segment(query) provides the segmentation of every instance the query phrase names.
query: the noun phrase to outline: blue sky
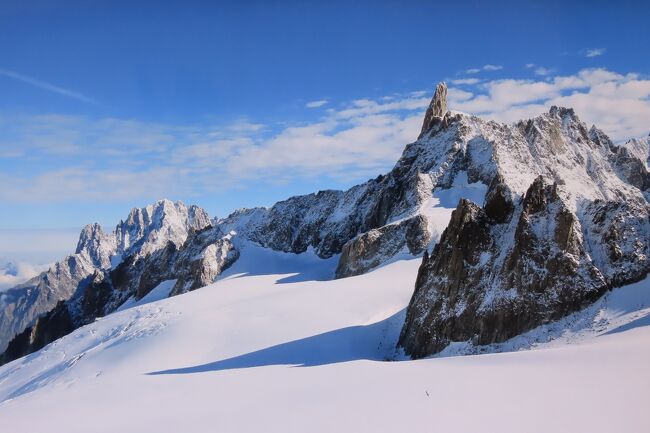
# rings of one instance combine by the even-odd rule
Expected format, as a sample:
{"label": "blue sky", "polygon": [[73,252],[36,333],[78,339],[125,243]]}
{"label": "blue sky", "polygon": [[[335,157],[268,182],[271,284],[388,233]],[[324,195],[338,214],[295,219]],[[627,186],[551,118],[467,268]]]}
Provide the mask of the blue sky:
{"label": "blue sky", "polygon": [[25,243],[25,233],[37,229],[70,232],[93,220],[110,226],[127,215],[130,208],[164,197],[202,205],[213,215],[224,216],[235,208],[269,204],[292,195],[330,188],[345,188],[390,169],[404,145],[416,138],[424,109],[437,80],[450,82],[450,108],[510,121],[540,113],[553,103],[574,106],[584,120],[597,123],[617,140],[650,133],[649,81],[650,8],[647,2],[421,2],[252,2],[210,2],[2,1],[0,8],[0,229],[0,256],[12,255],[17,243]]}

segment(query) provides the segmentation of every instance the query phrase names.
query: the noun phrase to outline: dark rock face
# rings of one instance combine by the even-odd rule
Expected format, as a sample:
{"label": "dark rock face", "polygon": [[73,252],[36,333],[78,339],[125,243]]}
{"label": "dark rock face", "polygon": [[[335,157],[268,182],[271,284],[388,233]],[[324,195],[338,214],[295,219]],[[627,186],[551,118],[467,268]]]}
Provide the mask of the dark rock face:
{"label": "dark rock face", "polygon": [[514,209],[514,205],[512,201],[512,193],[504,182],[504,181],[501,175],[497,175],[490,186],[488,194],[486,195],[484,208],[487,216],[492,220],[498,223],[503,223],[509,219]]}
{"label": "dark rock face", "polygon": [[113,298],[113,287],[108,275],[98,270],[93,276],[92,281],[83,293],[83,295],[78,301],[80,316],[87,318],[86,322],[104,315],[106,307]]}
{"label": "dark rock face", "polygon": [[231,266],[239,257],[239,252],[232,242],[232,234],[225,235],[214,230],[205,230],[189,238],[181,250],[174,263],[172,279],[177,280],[170,295],[174,295],[198,289],[214,282],[218,275]]}
{"label": "dark rock face", "polygon": [[26,329],[15,337],[9,344],[5,352],[0,357],[0,364],[6,363],[39,350],[51,342],[73,331],[75,327],[67,308],[62,301],[57,304],[55,308],[42,317],[38,318],[32,326]]}
{"label": "dark rock face", "polygon": [[[645,179],[649,152],[647,139],[634,140],[616,147],[603,132],[593,127],[589,131],[570,108],[552,107],[548,114],[509,126],[486,122],[467,122],[466,162],[460,165],[468,174],[490,185],[482,207],[461,201],[440,241],[431,254],[423,259],[399,343],[406,353],[416,358],[437,353],[453,341],[487,344],[504,340],[584,307],[610,288],[640,280],[650,271],[650,211]],[[447,130],[435,127],[425,136],[431,141],[445,136]],[[456,128],[451,117],[448,128]]]}
{"label": "dark rock face", "polygon": [[422,214],[396,224],[387,225],[378,229],[371,230],[349,241],[343,248],[336,272],[336,278],[342,278],[362,274],[380,265],[404,249],[406,239],[406,247],[410,254],[416,255],[421,253],[426,247],[430,239],[430,235],[427,229],[427,219]]}
{"label": "dark rock face", "polygon": [[420,138],[427,132],[431,130],[435,123],[443,123],[443,119],[447,113],[447,86],[445,82],[442,82],[437,85],[434,95],[426,112],[423,124],[419,138]]}
{"label": "dark rock face", "polygon": [[[398,343],[412,357],[424,357],[442,350],[452,341],[468,341],[480,345],[501,342],[549,321],[557,319],[582,308],[595,300],[611,287],[643,279],[650,269],[648,232],[638,231],[648,225],[648,209],[633,211],[624,204],[591,203],[581,218],[568,207],[556,184],[550,184],[539,176],[528,189],[523,199],[511,209],[503,213],[502,198],[495,199],[499,205],[495,206],[489,198],[500,196],[498,182],[493,184],[484,208],[462,199],[440,241],[429,258],[425,257],[420,268],[414,293],[407,310],[407,317]],[[604,253],[600,261],[591,259],[598,252],[584,243],[585,232],[596,230],[603,243]],[[626,226],[620,222],[636,218],[638,224]],[[598,238],[594,233],[587,233],[588,238]]]}
{"label": "dark rock face", "polygon": [[613,146],[614,155],[612,157],[614,166],[616,167],[619,174],[624,180],[643,191],[650,191],[650,173],[647,169],[645,163],[635,156],[626,148],[622,146]]}
{"label": "dark rock face", "polygon": [[254,241],[266,247],[285,252],[303,253],[311,246],[322,259],[340,253],[347,242],[359,234],[382,227],[416,209],[422,199],[416,192],[421,181],[416,170],[411,170],[407,161],[402,161],[388,174],[369,181],[346,191],[322,191],[318,193],[294,197],[278,203],[269,209],[259,209],[243,211],[232,215],[218,223],[225,231],[234,230],[239,235]]}

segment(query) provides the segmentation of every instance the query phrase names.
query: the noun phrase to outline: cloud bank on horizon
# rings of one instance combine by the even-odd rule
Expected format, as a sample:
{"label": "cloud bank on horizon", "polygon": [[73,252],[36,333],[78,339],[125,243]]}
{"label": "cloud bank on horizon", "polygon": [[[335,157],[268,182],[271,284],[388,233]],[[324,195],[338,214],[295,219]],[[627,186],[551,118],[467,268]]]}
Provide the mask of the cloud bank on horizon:
{"label": "cloud bank on horizon", "polygon": [[[20,176],[10,172],[0,173],[0,182],[13,187],[0,189],[2,203],[63,202],[72,200],[99,201],[150,199],[173,195],[191,197],[196,194],[217,192],[259,182],[281,185],[296,180],[324,177],[349,184],[374,176],[386,170],[396,161],[405,145],[417,137],[425,108],[429,102],[431,91],[419,91],[389,95],[376,99],[357,99],[336,104],[325,99],[309,102],[305,106],[322,112],[316,121],[279,125],[268,125],[249,120],[240,120],[227,125],[204,123],[177,125],[116,118],[96,118],[62,114],[40,115],[1,115],[0,157],[13,161],[47,160],[39,169]],[[536,74],[533,79],[494,78],[500,66],[487,64],[477,70],[491,72],[483,78],[467,70],[473,77],[450,79],[449,108],[504,122],[511,122],[539,115],[553,105],[573,107],[581,119],[602,129],[617,141],[648,134],[650,111],[650,81],[637,73],[621,73],[602,68],[583,69],[572,75],[550,75],[531,64],[525,66]]]}

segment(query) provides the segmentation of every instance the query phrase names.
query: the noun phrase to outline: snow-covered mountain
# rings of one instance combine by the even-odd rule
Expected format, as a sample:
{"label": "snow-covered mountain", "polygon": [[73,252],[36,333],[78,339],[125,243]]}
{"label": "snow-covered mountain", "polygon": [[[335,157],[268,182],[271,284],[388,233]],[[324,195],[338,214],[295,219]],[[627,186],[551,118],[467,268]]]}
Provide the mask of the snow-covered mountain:
{"label": "snow-covered mountain", "polygon": [[[6,291],[0,295],[0,350],[4,350],[12,338],[38,322],[38,318],[49,312],[68,310],[63,304],[74,297],[79,298],[83,296],[86,289],[98,275],[121,262],[122,257],[147,255],[164,247],[170,242],[176,246],[182,245],[189,233],[205,227],[209,224],[209,217],[203,210],[195,206],[188,207],[181,203],[174,203],[168,200],[163,200],[141,209],[133,209],[125,222],[120,222],[113,232],[105,233],[98,224],[87,225],[81,232],[75,253],[56,263],[48,270],[26,282]],[[69,332],[74,326],[66,324],[59,334],[65,330]],[[43,342],[48,343],[52,336]]]}
{"label": "snow-covered mountain", "polygon": [[591,303],[608,289],[644,279],[650,269],[650,220],[650,177],[645,164],[634,155],[641,154],[638,142],[630,142],[634,152],[623,146],[616,146],[596,127],[588,128],[571,109],[552,107],[548,113],[531,120],[505,125],[462,114],[446,114],[412,146],[415,155],[431,153],[445,159],[451,170],[445,168],[443,176],[452,178],[465,171],[468,179],[488,186],[485,198],[477,201],[461,199],[440,241],[422,263],[400,343],[409,355],[421,357],[440,351],[453,341],[474,341],[477,345],[500,342],[547,322],[562,317]]}
{"label": "snow-covered mountain", "polygon": [[413,257],[426,251],[399,343],[410,356],[424,356],[441,350],[453,341],[472,341],[478,345],[499,342],[581,308],[598,298],[607,289],[645,278],[649,268],[648,139],[634,140],[618,147],[598,128],[587,128],[570,109],[554,108],[537,118],[508,125],[446,110],[446,86],[441,82],[426,113],[419,139],[407,146],[392,171],[345,191],[326,191],[290,198],[269,208],[244,209],[212,222],[202,209],[164,201],[136,210],[111,233],[104,233],[98,225],[84,227],[76,253],[5,298],[0,319],[1,343],[14,338],[4,355],[5,362],[31,352],[77,328],[118,309],[123,303],[138,303],[164,282],[170,295],[181,294],[212,283],[226,269],[245,258],[241,246],[249,242],[278,252],[300,254],[312,251],[319,259],[336,261],[336,267],[327,278],[341,278],[363,274],[404,254]]}

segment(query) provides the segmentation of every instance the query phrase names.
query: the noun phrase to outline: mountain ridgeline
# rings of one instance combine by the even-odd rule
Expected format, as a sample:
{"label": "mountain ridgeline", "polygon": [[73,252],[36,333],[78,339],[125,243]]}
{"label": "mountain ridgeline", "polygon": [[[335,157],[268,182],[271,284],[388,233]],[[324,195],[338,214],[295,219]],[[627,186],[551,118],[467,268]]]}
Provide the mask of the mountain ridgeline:
{"label": "mountain ridgeline", "polygon": [[[130,299],[140,300],[163,281],[175,280],[170,296],[207,286],[242,255],[241,242],[252,242],[274,250],[301,254],[311,248],[321,259],[339,255],[334,279],[363,274],[400,254],[424,255],[398,344],[411,357],[431,356],[456,340],[480,345],[499,342],[585,307],[611,288],[643,279],[649,271],[650,211],[649,137],[617,145],[593,125],[589,130],[571,109],[554,107],[538,117],[508,125],[446,110],[446,84],[438,84],[417,140],[406,147],[391,172],[344,191],[329,190],[281,201],[270,208],[240,209],[226,218],[211,220],[201,208],[164,200],[134,211],[109,234],[96,224],[84,227],[75,253],[35,278],[4,293],[0,299],[0,348],[4,363],[34,351],[77,328],[111,312]],[[451,192],[462,195],[454,211],[441,212],[440,198]],[[473,186],[471,197],[462,197],[463,185]]]}

